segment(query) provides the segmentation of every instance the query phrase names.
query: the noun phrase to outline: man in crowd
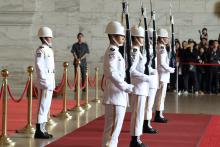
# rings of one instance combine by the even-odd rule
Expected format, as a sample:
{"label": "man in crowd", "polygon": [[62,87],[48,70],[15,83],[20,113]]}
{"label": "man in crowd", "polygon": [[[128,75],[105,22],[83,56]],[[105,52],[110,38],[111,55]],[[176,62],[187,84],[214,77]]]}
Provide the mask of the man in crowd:
{"label": "man in crowd", "polygon": [[[208,94],[213,93],[217,94],[218,92],[218,82],[219,78],[218,73],[219,67],[217,66],[210,66],[209,69],[208,82],[209,80],[208,89]],[[220,54],[218,48],[219,45],[217,40],[210,40],[209,43],[209,51],[207,55],[207,62],[210,64],[220,64]]]}
{"label": "man in crowd", "polygon": [[[75,71],[75,75],[76,75],[77,67],[77,62],[80,62],[81,75],[82,79],[82,83],[86,82],[85,81],[86,75],[86,69],[87,63],[86,58],[89,53],[89,49],[87,43],[84,42],[84,37],[83,33],[78,33],[77,37],[78,41],[77,42],[73,44],[71,51],[72,55],[73,53],[74,60],[73,64],[74,64]],[[85,89],[82,90],[85,91]]]}

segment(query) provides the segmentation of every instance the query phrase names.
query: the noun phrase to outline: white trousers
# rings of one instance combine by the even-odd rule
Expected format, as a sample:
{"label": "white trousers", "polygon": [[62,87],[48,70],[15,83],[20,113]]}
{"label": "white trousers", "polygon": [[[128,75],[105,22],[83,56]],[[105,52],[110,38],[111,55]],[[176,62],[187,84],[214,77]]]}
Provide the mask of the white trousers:
{"label": "white trousers", "polygon": [[146,120],[151,120],[152,118],[152,111],[154,103],[157,90],[157,88],[150,88],[149,91],[149,93],[146,106],[145,119]]}
{"label": "white trousers", "polygon": [[39,93],[38,91],[39,100],[38,107],[37,119],[37,123],[43,123],[48,121],[48,113],[50,109],[52,97],[53,91],[45,89],[41,89],[39,90],[38,88]]}
{"label": "white trousers", "polygon": [[145,110],[146,96],[144,96],[132,95],[131,100],[131,119],[130,130],[131,136],[141,136],[143,131],[143,127],[144,117]]}
{"label": "white trousers", "polygon": [[105,107],[105,123],[103,137],[102,147],[117,147],[118,142],[118,138],[122,128],[124,118],[126,110],[126,107],[113,105],[109,104],[106,104]]}
{"label": "white trousers", "polygon": [[156,110],[159,111],[163,111],[164,110],[164,106],[166,94],[167,88],[167,83],[163,82],[160,82],[159,87],[158,91],[157,89],[156,98]]}

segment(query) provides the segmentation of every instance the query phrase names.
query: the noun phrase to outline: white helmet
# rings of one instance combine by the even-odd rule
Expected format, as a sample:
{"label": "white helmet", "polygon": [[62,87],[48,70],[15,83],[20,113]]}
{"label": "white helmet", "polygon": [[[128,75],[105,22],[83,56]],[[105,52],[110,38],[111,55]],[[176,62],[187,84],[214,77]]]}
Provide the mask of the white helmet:
{"label": "white helmet", "polygon": [[149,38],[153,38],[153,28],[148,28],[148,36]]}
{"label": "white helmet", "polygon": [[41,27],[38,32],[38,37],[52,37],[53,39],[53,34],[51,29],[48,27]]}
{"label": "white helmet", "polygon": [[131,36],[141,37],[145,37],[145,29],[144,31],[143,27],[134,25],[131,29]]}
{"label": "white helmet", "polygon": [[165,29],[161,28],[159,29],[158,29],[157,33],[158,37],[164,37],[169,38],[168,33],[169,32]]}
{"label": "white helmet", "polygon": [[112,21],[109,23],[108,24],[106,28],[105,33],[110,34],[122,35],[125,36],[125,32],[124,28],[121,24],[120,22],[116,21]]}

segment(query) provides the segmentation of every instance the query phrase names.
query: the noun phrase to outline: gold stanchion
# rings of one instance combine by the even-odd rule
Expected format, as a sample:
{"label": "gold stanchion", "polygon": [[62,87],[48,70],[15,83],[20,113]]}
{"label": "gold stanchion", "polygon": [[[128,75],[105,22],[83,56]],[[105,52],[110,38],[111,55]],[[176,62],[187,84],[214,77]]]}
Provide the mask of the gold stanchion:
{"label": "gold stanchion", "polygon": [[88,101],[89,101],[88,98],[88,93],[89,87],[88,89],[89,85],[88,83],[89,77],[89,70],[87,65],[86,72],[86,101],[84,106],[82,107],[86,110],[88,110],[93,106],[90,105]]}
{"label": "gold stanchion", "polygon": [[77,92],[76,95],[76,102],[77,104],[75,105],[77,106],[69,110],[77,112],[81,112],[81,113],[85,111],[80,105],[80,82],[81,84],[80,80],[81,82],[80,66],[80,61],[78,61],[77,64],[77,85],[76,89],[77,87],[76,92]]}
{"label": "gold stanchion", "polygon": [[72,117],[67,111],[67,105],[66,107],[67,103],[67,86],[68,82],[67,84],[68,78],[68,68],[69,64],[68,62],[64,62],[63,64],[64,68],[65,80],[65,84],[63,90],[63,97],[64,95],[63,100],[63,108],[62,112],[57,115],[56,117],[60,118],[61,119],[66,119],[68,120],[72,118]]}
{"label": "gold stanchion", "polygon": [[28,91],[28,109],[27,122],[28,122],[26,126],[22,129],[20,130],[16,130],[17,133],[33,134],[35,133],[35,129],[32,126],[32,96],[33,80],[33,74],[34,68],[31,66],[29,66],[27,70],[28,71],[30,83]]}
{"label": "gold stanchion", "polygon": [[13,146],[15,145],[15,141],[14,143],[10,138],[7,137],[7,83],[8,85],[7,80],[7,78],[9,74],[9,73],[7,69],[5,69],[1,71],[1,73],[3,77],[3,84],[4,88],[2,102],[2,133],[0,137],[0,145],[3,146]]}
{"label": "gold stanchion", "polygon": [[100,103],[101,102],[98,95],[99,93],[99,84],[98,86],[99,81],[98,74],[98,70],[99,70],[97,66],[95,69],[95,72],[96,81],[95,88],[95,99],[93,101],[97,103]]}
{"label": "gold stanchion", "polygon": [[46,125],[46,126],[48,129],[52,128],[58,124],[50,117],[50,110],[48,113],[48,121]]}

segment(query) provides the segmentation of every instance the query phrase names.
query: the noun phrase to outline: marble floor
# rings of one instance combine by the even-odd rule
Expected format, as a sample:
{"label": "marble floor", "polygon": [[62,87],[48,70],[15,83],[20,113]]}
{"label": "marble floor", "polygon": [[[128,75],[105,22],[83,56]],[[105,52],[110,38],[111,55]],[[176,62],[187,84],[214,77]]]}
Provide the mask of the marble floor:
{"label": "marble floor", "polygon": [[[54,134],[54,138],[49,140],[34,139],[33,136],[30,136],[22,134],[16,134],[16,133],[10,136],[10,138],[17,144],[14,146],[21,147],[42,147],[70,132],[84,125],[98,117],[102,115],[103,115],[104,111],[103,107],[101,103],[90,102],[90,103],[93,107],[87,111],[83,113],[79,113],[71,111],[69,111],[70,115],[72,115],[72,119],[68,120],[64,120],[56,118],[52,118],[57,124],[58,125],[52,127],[48,127],[50,133]],[[181,95],[179,96],[175,93],[168,93],[166,99],[166,103],[165,108],[166,112],[171,113],[188,113],[193,114],[220,114],[220,96],[218,95],[201,95],[197,96],[193,95],[186,95],[188,96]],[[102,98],[102,92],[100,92],[100,98]]]}

